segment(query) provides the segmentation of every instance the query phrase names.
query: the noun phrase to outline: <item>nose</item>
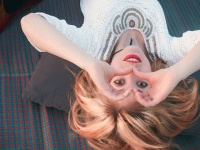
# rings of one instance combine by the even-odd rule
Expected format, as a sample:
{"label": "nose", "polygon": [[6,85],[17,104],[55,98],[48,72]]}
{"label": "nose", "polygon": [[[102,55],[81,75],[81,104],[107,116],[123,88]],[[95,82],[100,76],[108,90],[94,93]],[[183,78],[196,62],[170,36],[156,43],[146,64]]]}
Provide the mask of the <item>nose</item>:
{"label": "nose", "polygon": [[147,82],[139,78],[135,75],[133,74],[135,73],[130,73],[128,79],[129,77],[129,83],[128,81],[129,88],[136,89],[137,89],[142,92],[146,91],[148,89],[149,85]]}

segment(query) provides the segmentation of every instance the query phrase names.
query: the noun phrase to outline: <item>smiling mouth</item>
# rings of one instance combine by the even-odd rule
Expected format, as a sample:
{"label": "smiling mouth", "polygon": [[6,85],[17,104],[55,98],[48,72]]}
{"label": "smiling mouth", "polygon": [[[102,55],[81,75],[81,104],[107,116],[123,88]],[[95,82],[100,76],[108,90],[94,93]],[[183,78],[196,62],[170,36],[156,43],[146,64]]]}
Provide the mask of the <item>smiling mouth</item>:
{"label": "smiling mouth", "polygon": [[129,62],[136,63],[140,63],[141,61],[140,57],[139,56],[134,54],[129,54],[131,55],[127,55],[124,59],[124,61]]}

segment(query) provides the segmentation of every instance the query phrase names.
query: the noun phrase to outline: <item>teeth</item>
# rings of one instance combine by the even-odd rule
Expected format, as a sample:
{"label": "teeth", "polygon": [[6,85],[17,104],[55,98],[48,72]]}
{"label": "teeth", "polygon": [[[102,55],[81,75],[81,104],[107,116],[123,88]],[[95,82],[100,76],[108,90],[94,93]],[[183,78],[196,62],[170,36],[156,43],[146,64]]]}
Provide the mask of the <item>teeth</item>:
{"label": "teeth", "polygon": [[134,58],[131,58],[127,59],[127,61],[140,62],[136,59]]}

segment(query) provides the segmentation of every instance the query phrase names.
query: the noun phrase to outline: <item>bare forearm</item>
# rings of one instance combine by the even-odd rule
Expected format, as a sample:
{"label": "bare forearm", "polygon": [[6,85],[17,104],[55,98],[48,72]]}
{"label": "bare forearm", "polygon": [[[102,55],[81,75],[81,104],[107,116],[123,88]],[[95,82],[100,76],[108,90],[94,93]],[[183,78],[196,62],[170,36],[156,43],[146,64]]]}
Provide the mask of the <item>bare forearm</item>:
{"label": "bare forearm", "polygon": [[27,38],[29,39],[31,43],[32,43],[40,49],[44,51],[48,52],[62,58],[71,62],[83,69],[85,69],[88,64],[92,62],[93,58],[89,55],[80,49],[69,40],[68,41],[67,37],[60,32],[43,18],[40,16],[36,14],[30,14],[22,18],[21,23],[22,29]]}
{"label": "bare forearm", "polygon": [[195,72],[199,70],[200,70],[200,41],[187,55],[174,65],[171,67],[172,72],[174,72],[180,79],[181,80],[186,78]]}

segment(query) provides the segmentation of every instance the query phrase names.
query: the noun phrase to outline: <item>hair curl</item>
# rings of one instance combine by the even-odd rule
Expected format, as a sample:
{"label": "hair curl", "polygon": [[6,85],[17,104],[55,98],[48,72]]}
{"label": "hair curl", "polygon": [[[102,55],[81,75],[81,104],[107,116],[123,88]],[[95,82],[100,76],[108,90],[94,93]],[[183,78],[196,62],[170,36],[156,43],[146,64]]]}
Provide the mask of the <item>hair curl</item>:
{"label": "hair curl", "polygon": [[[75,93],[75,101],[74,101],[69,114],[69,119],[70,127],[77,133],[84,137],[92,147],[98,150],[137,150],[148,149],[146,150],[156,149],[169,150],[173,145],[172,138],[191,125],[197,118],[197,114],[199,105],[198,86],[198,82],[192,78],[188,78],[180,82],[167,98],[162,102],[155,106],[141,109],[137,111],[128,109],[123,109],[117,110],[113,105],[114,102],[110,100],[101,93],[99,93],[96,87],[90,78],[87,72],[81,71],[77,76],[76,82],[74,87]],[[167,66],[159,60],[155,63],[151,65],[154,71],[165,67]]]}

